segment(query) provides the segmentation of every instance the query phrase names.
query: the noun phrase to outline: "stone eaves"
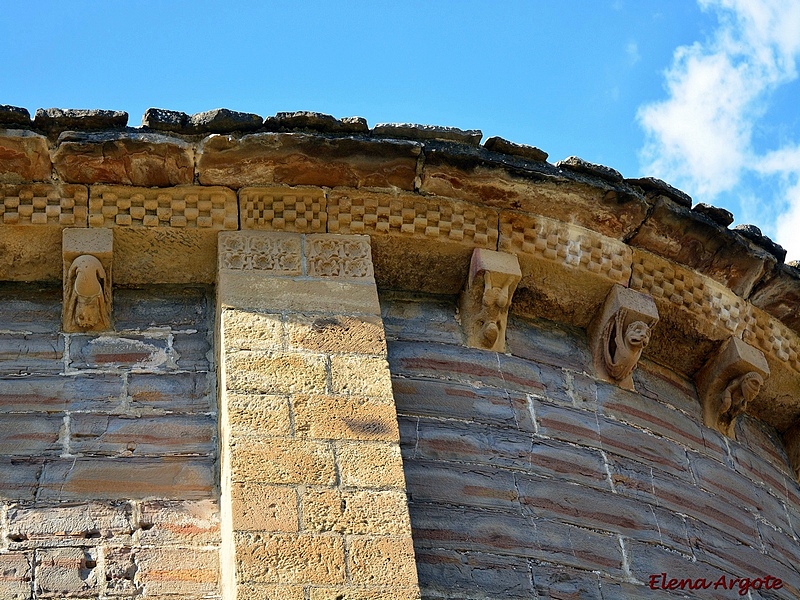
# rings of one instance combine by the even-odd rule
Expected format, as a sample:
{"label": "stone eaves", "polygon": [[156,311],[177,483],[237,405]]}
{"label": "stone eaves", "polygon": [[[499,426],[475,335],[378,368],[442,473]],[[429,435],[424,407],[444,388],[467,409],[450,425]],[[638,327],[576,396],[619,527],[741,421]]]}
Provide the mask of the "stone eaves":
{"label": "stone eaves", "polygon": [[59,279],[61,270],[49,266],[48,255],[59,243],[63,227],[114,227],[116,283],[213,281],[217,232],[245,228],[312,233],[371,234],[378,286],[453,295],[463,288],[472,248],[480,247],[518,254],[523,275],[512,309],[518,314],[562,320],[584,328],[612,285],[626,285],[653,295],[663,317],[649,356],[688,375],[699,369],[706,357],[730,335],[739,336],[765,351],[781,389],[767,390],[753,411],[782,429],[800,417],[800,407],[790,400],[800,372],[798,301],[800,297],[800,270],[784,263],[785,252],[753,227],[730,229],[726,211],[692,203],[690,196],[655,178],[625,179],[617,171],[572,157],[551,165],[543,151],[492,137],[480,146],[480,131],[417,125],[377,125],[370,130],[362,118],[339,119],[310,112],[281,113],[269,118],[221,109],[193,115],[149,108],[139,128],[126,127],[127,114],[109,111],[39,110],[32,121],[27,110],[0,105],[0,241],[0,280]]}

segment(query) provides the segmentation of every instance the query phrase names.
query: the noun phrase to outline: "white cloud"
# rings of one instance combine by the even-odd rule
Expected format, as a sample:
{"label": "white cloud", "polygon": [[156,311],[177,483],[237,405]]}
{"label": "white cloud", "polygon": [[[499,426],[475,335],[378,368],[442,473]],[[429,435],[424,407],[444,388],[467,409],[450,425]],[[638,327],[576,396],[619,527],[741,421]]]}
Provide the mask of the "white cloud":
{"label": "white cloud", "polygon": [[634,65],[638,63],[641,58],[637,42],[632,40],[626,44],[625,51],[630,65]]}
{"label": "white cloud", "polygon": [[[702,9],[714,12],[718,18],[718,27],[710,39],[676,49],[671,67],[665,72],[667,99],[639,108],[638,119],[646,134],[646,142],[641,155],[643,167],[648,173],[682,186],[699,200],[710,202],[719,194],[735,189],[748,173],[779,180],[786,197],[775,201],[791,203],[787,214],[795,215],[800,226],[800,147],[779,148],[764,155],[755,151],[752,141],[754,128],[767,107],[770,94],[776,87],[797,78],[797,63],[800,53],[800,0],[698,0]],[[778,241],[787,245],[782,235],[780,227]]]}

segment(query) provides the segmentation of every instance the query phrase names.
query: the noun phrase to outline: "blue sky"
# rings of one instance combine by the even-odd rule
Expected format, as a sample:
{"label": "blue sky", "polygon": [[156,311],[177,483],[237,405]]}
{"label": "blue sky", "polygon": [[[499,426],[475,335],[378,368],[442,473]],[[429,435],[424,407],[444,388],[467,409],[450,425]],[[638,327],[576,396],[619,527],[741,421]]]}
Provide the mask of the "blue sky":
{"label": "blue sky", "polygon": [[571,155],[618,169],[627,177],[657,176],[688,192],[695,200],[731,209],[739,223],[754,223],[789,250],[789,259],[800,259],[800,163],[800,85],[797,62],[800,57],[800,0],[457,0],[236,2],[186,1],[27,2],[7,0],[0,11],[0,103],[26,107],[101,108],[128,111],[130,126],[137,126],[148,106],[192,113],[222,107],[268,116],[280,111],[311,110],[338,116],[365,116],[371,125],[381,122],[416,122],[482,130],[485,137],[497,135],[546,150],[553,162]]}

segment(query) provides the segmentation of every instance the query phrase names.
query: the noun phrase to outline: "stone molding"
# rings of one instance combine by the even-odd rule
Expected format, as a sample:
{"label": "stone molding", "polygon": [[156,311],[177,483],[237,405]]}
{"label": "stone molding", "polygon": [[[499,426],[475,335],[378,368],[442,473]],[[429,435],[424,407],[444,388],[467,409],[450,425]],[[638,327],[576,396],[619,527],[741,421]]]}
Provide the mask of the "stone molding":
{"label": "stone molding", "polygon": [[86,227],[87,221],[88,188],[84,185],[36,183],[32,184],[0,184],[0,220],[3,225],[58,225],[64,227]]}

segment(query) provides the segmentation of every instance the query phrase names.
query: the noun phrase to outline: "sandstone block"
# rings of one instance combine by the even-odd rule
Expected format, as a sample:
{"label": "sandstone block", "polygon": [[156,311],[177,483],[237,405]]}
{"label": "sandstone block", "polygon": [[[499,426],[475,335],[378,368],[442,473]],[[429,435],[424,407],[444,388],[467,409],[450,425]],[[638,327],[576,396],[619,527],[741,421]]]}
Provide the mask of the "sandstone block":
{"label": "sandstone block", "polygon": [[90,374],[83,376],[64,377],[54,373],[53,374],[20,378],[4,379],[0,385],[0,413],[44,412],[49,413],[57,413],[62,411],[95,410],[112,412],[120,405],[122,393],[122,377],[118,374]]}
{"label": "sandstone block", "polygon": [[184,132],[190,116],[182,112],[156,108],[148,108],[145,112],[142,119],[142,126],[151,129],[159,131],[163,131]]}
{"label": "sandstone block", "polygon": [[86,335],[74,335],[71,339],[69,362],[71,367],[81,369],[105,369],[109,368],[167,370],[170,359],[166,339],[142,335],[121,336],[113,335],[92,336]]}
{"label": "sandstone block", "polygon": [[336,445],[336,459],[342,484],[346,486],[370,488],[375,487],[390,487],[404,489],[405,485],[400,449],[397,444],[380,442],[341,442]]}
{"label": "sandstone block", "polygon": [[331,535],[235,533],[237,577],[239,582],[298,584],[330,584],[343,583],[346,578],[343,537]]}
{"label": "sandstone block", "polygon": [[16,501],[33,501],[38,482],[39,475],[42,467],[41,460],[35,459],[22,460],[5,457],[0,461],[0,499]]}
{"label": "sandstone block", "polygon": [[266,131],[284,131],[298,129],[316,131],[326,133],[350,134],[359,133],[365,133],[369,131],[366,120],[361,117],[346,117],[338,120],[333,116],[321,113],[308,111],[297,111],[295,112],[278,112],[275,116],[266,118],[264,124]]}
{"label": "sandstone block", "polygon": [[64,227],[87,227],[88,191],[85,186],[65,184],[33,183],[35,184],[0,184],[0,217],[3,225],[58,225]]}
{"label": "sandstone block", "polygon": [[15,553],[0,553],[0,595],[9,600],[30,600],[32,592],[31,584],[32,574],[32,565],[27,554],[13,552]]}
{"label": "sandstone block", "polygon": [[124,285],[136,285],[165,283],[202,284],[214,284],[216,275],[215,263],[217,251],[217,230],[209,228],[205,229],[196,229],[181,227],[114,227],[115,284]]}
{"label": "sandstone block", "polygon": [[482,137],[482,132],[478,130],[464,130],[454,127],[404,123],[378,123],[372,129],[373,135],[377,136],[395,138],[406,138],[420,140],[434,140],[447,141],[466,144],[473,146],[478,146]]}
{"label": "sandstone block", "polygon": [[235,482],[246,482],[280,484],[332,485],[335,481],[335,475],[333,451],[329,444],[312,441],[279,438],[257,439],[246,438],[233,441],[230,446],[231,480]]}
{"label": "sandstone block", "polygon": [[245,394],[229,392],[222,397],[221,401],[226,403],[227,421],[221,428],[229,430],[231,436],[235,438],[248,436],[261,437],[265,436],[288,437],[292,436],[292,421],[289,402],[287,396],[277,395]]}
{"label": "sandstone block", "polygon": [[73,453],[90,456],[106,455],[111,456],[139,456],[190,455],[211,456],[215,453],[216,429],[216,419],[207,415],[166,415],[154,417],[122,418],[112,416],[92,414],[72,414],[70,421],[70,449]]}
{"label": "sandstone block", "polygon": [[419,590],[416,586],[401,587],[399,586],[385,587],[343,586],[337,587],[311,587],[309,591],[309,600],[383,600],[390,597],[394,600],[416,600],[420,599]]}
{"label": "sandstone block", "polygon": [[534,161],[543,162],[547,160],[548,154],[536,147],[515,143],[496,136],[488,139],[484,142],[483,147],[488,150],[516,156]]}
{"label": "sandstone block", "polygon": [[64,182],[93,184],[106,183],[151,187],[163,187],[192,183],[194,176],[194,150],[192,145],[180,139],[155,133],[116,133],[112,132],[92,133],[81,133],[63,134],[53,155],[53,163],[57,174]]}
{"label": "sandstone block", "polygon": [[333,314],[361,314],[380,315],[377,291],[374,285],[369,283],[365,284],[335,279],[319,280],[297,280],[286,278],[255,276],[246,272],[221,271],[219,275],[218,298],[221,307],[234,307],[246,309],[264,309],[273,311],[310,312],[319,312]]}
{"label": "sandstone block", "polygon": [[630,278],[632,257],[630,248],[624,243],[586,228],[545,217],[527,215],[509,211],[501,211],[499,251],[517,255],[522,274],[512,311],[521,315],[560,320],[585,327],[614,284],[627,285]]}
{"label": "sandstone block", "polygon": [[301,315],[288,315],[286,326],[288,347],[292,350],[325,353],[355,353],[381,355],[386,353],[385,337],[381,318],[375,317],[356,317],[333,315]]}
{"label": "sandstone block", "polygon": [[247,482],[231,484],[231,511],[234,531],[299,532],[299,521],[297,491],[294,487],[259,484]]}
{"label": "sandstone block", "polygon": [[241,583],[236,586],[238,595],[249,600],[305,600],[306,598],[303,585],[295,584],[269,584],[247,583]]}
{"label": "sandstone block", "polygon": [[48,506],[36,507],[16,506],[10,507],[7,515],[8,533],[14,539],[32,540],[100,538],[105,539],[130,535],[135,528],[132,517],[132,506],[127,503],[117,505],[98,502],[91,502],[68,506]]}
{"label": "sandstone block", "polygon": [[292,396],[295,428],[298,436],[316,439],[333,439],[398,441],[397,419],[394,404],[389,400],[358,396],[302,395]]}
{"label": "sandstone block", "polygon": [[50,181],[52,166],[47,139],[43,136],[27,130],[5,129],[0,129],[0,183],[18,183],[30,181]]}
{"label": "sandstone block", "polygon": [[192,132],[201,132],[224,133],[232,131],[250,131],[258,129],[262,126],[263,120],[259,115],[234,111],[222,108],[212,110],[194,114],[188,120],[187,125]]}
{"label": "sandstone block", "polygon": [[139,505],[139,518],[137,536],[138,543],[147,546],[209,546],[219,544],[220,538],[220,519],[218,502],[210,497],[193,501],[177,500],[144,500]]}
{"label": "sandstone block", "polygon": [[145,596],[162,597],[169,597],[177,591],[182,595],[198,597],[211,596],[219,593],[218,581],[219,577],[219,555],[216,549],[193,548],[190,553],[183,548],[139,548],[136,553],[137,572],[135,582],[143,587]]}
{"label": "sandstone block", "polygon": [[[212,410],[217,405],[211,393],[210,378],[208,373],[130,373],[128,377],[128,384],[127,391],[132,407],[138,410],[168,411],[172,413],[206,413]],[[92,387],[98,384],[94,381]],[[122,378],[118,378],[120,384]]]}
{"label": "sandstone block", "polygon": [[355,137],[329,138],[303,133],[255,133],[238,138],[228,135],[212,135],[203,140],[199,146],[197,168],[200,182],[204,185],[226,185],[233,188],[274,184],[363,187],[395,187],[408,190],[414,190],[417,158],[421,150],[419,142],[381,141]]}
{"label": "sandstone block", "polygon": [[102,585],[101,575],[97,571],[97,557],[95,551],[83,548],[54,548],[50,549],[37,549],[36,554],[36,584],[39,597],[49,598],[80,597],[97,597]]}
{"label": "sandstone block", "polygon": [[324,357],[297,353],[239,351],[226,354],[224,365],[228,390],[245,393],[259,393],[274,394],[304,392],[314,392],[325,390],[328,385]]}
{"label": "sandstone block", "polygon": [[222,311],[221,316],[221,325],[223,332],[223,341],[226,351],[237,350],[264,350],[279,349],[283,347],[283,320],[281,314],[267,313],[250,310],[241,310],[230,308]]}
{"label": "sandstone block", "polygon": [[800,315],[795,308],[800,302],[800,270],[795,267],[787,265],[780,265],[756,287],[749,299],[751,303],[780,320],[795,332],[800,333]]}
{"label": "sandstone block", "polygon": [[709,277],[727,286],[735,293],[744,298],[748,296],[756,283],[774,267],[775,259],[767,252],[762,250],[722,227],[698,216],[695,212],[672,201],[660,199],[630,242],[632,246],[643,248],[661,256],[692,268]]}
{"label": "sandstone block", "polygon": [[239,202],[242,225],[242,229],[255,229],[269,231],[282,231],[304,233],[325,233],[328,215],[326,209],[327,202],[324,189],[316,187],[303,187],[273,186],[271,187],[248,187],[239,190]]}
{"label": "sandstone block", "polygon": [[319,533],[330,532],[361,535],[411,535],[406,496],[404,492],[399,490],[368,490],[307,489],[302,496],[302,529]]}
{"label": "sandstone block", "polygon": [[39,129],[60,131],[69,129],[84,130],[114,129],[123,128],[127,125],[128,114],[123,111],[100,110],[94,109],[67,109],[53,108],[43,109],[39,108],[35,113],[34,126]]}
{"label": "sandstone block", "polygon": [[368,396],[379,398],[391,398],[391,382],[388,364],[383,357],[332,355],[331,360],[331,383],[332,391],[337,394],[350,394]]}
{"label": "sandstone block", "polygon": [[138,568],[135,562],[136,551],[130,547],[108,548],[104,549],[104,567],[105,593],[111,596],[132,596],[138,594],[140,590],[136,585],[134,581]]}
{"label": "sandstone block", "polygon": [[388,537],[368,536],[352,538],[348,553],[348,565],[351,581],[357,584],[382,585],[403,587],[417,585],[417,576],[414,558],[414,550],[411,535],[400,537]]}
{"label": "sandstone block", "polygon": [[577,174],[573,175],[546,165],[531,164],[529,177],[522,170],[488,166],[476,156],[453,158],[448,156],[446,151],[426,147],[425,158],[420,189],[422,193],[461,199],[492,207],[519,210],[560,220],[564,214],[570,214],[571,223],[591,229],[605,236],[621,239],[636,230],[647,214],[648,204],[629,187],[619,183],[613,184],[600,179],[588,181]]}
{"label": "sandstone block", "polygon": [[0,419],[0,454],[8,456],[27,456],[56,455],[61,452],[61,445],[59,437],[63,422],[63,416],[35,414],[7,414]]}
{"label": "sandstone block", "polygon": [[215,486],[214,465],[212,460],[196,460],[181,458],[152,458],[134,459],[126,456],[123,460],[79,458],[51,461],[46,464],[40,478],[37,498],[42,501],[71,501],[89,499],[113,499],[124,500],[155,497],[191,500],[208,498]]}
{"label": "sandstone block", "polygon": [[22,107],[18,107],[9,105],[0,105],[0,124],[7,125],[16,125],[31,126],[30,114],[28,110]]}

